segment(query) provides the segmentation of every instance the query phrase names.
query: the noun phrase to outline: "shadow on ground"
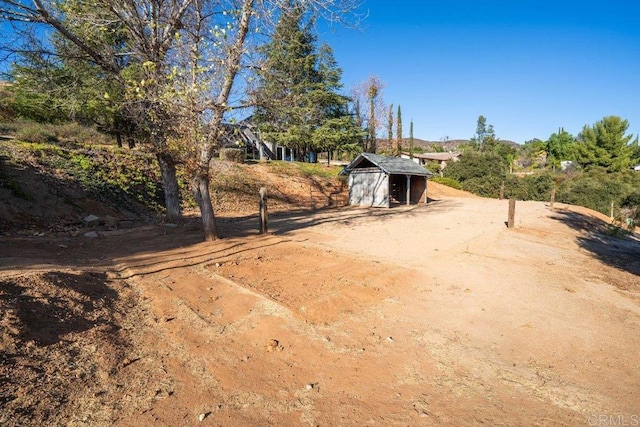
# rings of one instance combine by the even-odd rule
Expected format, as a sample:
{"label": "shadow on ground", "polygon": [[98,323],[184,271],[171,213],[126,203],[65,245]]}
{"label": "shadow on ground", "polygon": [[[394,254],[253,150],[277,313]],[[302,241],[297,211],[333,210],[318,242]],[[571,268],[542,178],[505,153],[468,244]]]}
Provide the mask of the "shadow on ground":
{"label": "shadow on ground", "polygon": [[613,267],[640,276],[640,238],[635,234],[625,235],[623,231],[591,216],[567,210],[557,210],[551,218],[561,222],[581,233],[577,238],[579,246],[590,253],[604,263]]}
{"label": "shadow on ground", "polygon": [[70,333],[82,332],[97,326],[114,327],[104,315],[104,311],[111,311],[118,297],[118,293],[107,285],[106,274],[87,272],[77,274],[51,271],[46,273],[26,275],[14,278],[6,278],[0,282],[0,306],[3,310],[5,323],[14,323],[18,326],[14,333],[21,343],[32,341],[41,346],[56,344]]}

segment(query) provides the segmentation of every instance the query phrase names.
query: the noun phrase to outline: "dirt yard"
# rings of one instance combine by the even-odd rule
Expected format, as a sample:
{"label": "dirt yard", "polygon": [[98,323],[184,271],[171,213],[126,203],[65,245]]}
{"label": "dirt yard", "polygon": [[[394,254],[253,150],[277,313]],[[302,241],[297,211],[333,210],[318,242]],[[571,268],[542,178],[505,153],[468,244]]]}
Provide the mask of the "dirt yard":
{"label": "dirt yard", "polygon": [[220,218],[224,239],[204,244],[196,220],[176,227],[153,225],[101,232],[98,238],[57,234],[6,236],[0,242],[0,425],[131,426],[289,426],[539,425],[558,426],[613,425],[606,422],[640,422],[640,243],[636,237],[613,238],[602,217],[586,209],[535,202],[517,202],[515,230],[506,229],[508,202],[468,197],[431,196],[437,200],[427,205],[378,210],[345,208],[314,212],[302,211],[271,216],[269,236],[258,236],[256,216]]}

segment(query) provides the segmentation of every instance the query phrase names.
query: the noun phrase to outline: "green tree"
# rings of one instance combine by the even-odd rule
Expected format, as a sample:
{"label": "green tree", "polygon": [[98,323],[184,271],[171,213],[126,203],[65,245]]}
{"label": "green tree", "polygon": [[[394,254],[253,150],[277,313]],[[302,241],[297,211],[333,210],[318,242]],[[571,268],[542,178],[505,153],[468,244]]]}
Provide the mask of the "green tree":
{"label": "green tree", "polygon": [[525,141],[520,150],[519,155],[519,162],[523,167],[527,168],[532,166],[536,168],[544,167],[547,159],[547,144],[543,141],[535,137],[533,140]]}
{"label": "green tree", "polygon": [[258,83],[253,95],[256,105],[254,119],[264,138],[295,150],[298,154],[297,158],[303,158],[310,151],[323,149],[329,151],[337,150],[348,151],[352,149],[353,135],[358,134],[354,118],[348,114],[349,99],[338,93],[342,87],[340,80],[342,71],[337,65],[331,48],[327,45],[322,45],[318,51],[315,46],[314,20],[305,21],[305,9],[301,7],[291,7],[280,17],[273,36],[260,50],[264,57],[264,62],[258,73]]}
{"label": "green tree", "polygon": [[480,151],[483,152],[487,151],[487,145],[492,143],[496,140],[494,131],[492,125],[487,126],[487,122],[486,118],[482,114],[478,118],[477,123],[476,132],[471,139],[471,144],[475,147]]}
{"label": "green tree", "polygon": [[411,120],[410,123],[410,128],[409,145],[409,149],[410,157],[413,158],[414,146],[413,126],[413,120]]}
{"label": "green tree", "polygon": [[492,197],[498,197],[501,182],[507,177],[507,168],[502,158],[498,155],[494,153],[482,153],[475,151],[469,151],[464,154],[459,161],[450,163],[444,171],[444,176],[452,178],[461,183],[463,189],[483,196]]}
{"label": "green tree", "polygon": [[395,153],[396,145],[396,143],[393,138],[393,105],[392,103],[389,107],[388,116],[387,126],[388,134],[388,142],[391,153]]}
{"label": "green tree", "polygon": [[559,169],[561,161],[568,161],[575,160],[576,152],[576,140],[572,135],[561,128],[558,133],[553,133],[546,142],[546,150],[548,154],[548,163],[554,167]]}
{"label": "green tree", "polygon": [[616,116],[608,116],[597,122],[592,126],[585,126],[578,136],[575,146],[575,153],[576,159],[580,165],[586,168],[593,167],[603,167],[609,172],[615,172],[624,170],[629,168],[632,164],[635,147],[632,142],[633,136],[626,134],[629,125],[628,121]]}
{"label": "green tree", "polygon": [[401,152],[402,148],[403,136],[402,115],[401,111],[401,107],[402,106],[398,105],[397,112],[397,136],[395,142],[394,151],[394,155],[398,156]]}

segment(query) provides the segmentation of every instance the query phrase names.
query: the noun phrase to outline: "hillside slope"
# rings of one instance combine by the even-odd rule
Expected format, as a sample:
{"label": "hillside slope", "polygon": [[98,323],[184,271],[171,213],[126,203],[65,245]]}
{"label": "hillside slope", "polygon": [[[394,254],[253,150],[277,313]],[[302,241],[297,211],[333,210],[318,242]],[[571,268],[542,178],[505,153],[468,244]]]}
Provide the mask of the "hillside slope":
{"label": "hillside slope", "polygon": [[[74,230],[82,225],[82,218],[91,214],[101,217],[112,216],[123,226],[161,218],[163,199],[158,168],[153,157],[137,150],[118,149],[110,146],[61,146],[53,144],[30,144],[4,140],[0,146],[0,232],[20,229],[33,232]],[[304,165],[279,162],[264,164],[239,164],[216,160],[212,167],[212,197],[217,215],[252,214],[257,210],[258,193],[261,186],[268,187],[270,209],[279,210],[313,208],[335,205],[337,201],[344,200],[344,191],[339,198],[333,192],[345,188],[337,176],[340,168],[321,165]],[[185,176],[181,173],[183,207],[186,213],[193,212],[195,207]]]}

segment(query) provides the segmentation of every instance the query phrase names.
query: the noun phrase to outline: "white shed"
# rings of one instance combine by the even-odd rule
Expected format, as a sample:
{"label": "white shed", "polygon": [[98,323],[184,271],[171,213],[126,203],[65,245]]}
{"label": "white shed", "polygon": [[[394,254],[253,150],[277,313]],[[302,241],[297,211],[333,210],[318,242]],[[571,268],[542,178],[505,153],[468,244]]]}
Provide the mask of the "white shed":
{"label": "white shed", "polygon": [[362,153],[342,170],[342,174],[348,174],[349,196],[349,204],[355,206],[388,207],[394,204],[427,203],[427,180],[435,174],[411,160],[395,157],[382,156],[370,153]]}

